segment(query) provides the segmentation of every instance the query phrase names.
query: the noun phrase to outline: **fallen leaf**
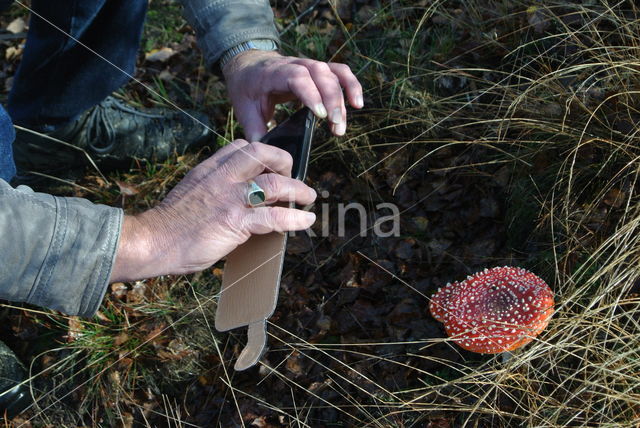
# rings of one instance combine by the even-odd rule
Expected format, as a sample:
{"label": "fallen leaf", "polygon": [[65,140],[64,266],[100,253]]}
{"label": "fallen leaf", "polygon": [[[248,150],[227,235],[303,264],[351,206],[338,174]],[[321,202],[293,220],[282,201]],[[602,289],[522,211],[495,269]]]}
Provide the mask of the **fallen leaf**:
{"label": "fallen leaf", "polygon": [[312,245],[309,236],[305,235],[296,235],[288,238],[287,246],[286,250],[287,254],[294,254],[292,255],[302,254],[308,252],[312,249]]}
{"label": "fallen leaf", "polygon": [[129,337],[127,333],[126,332],[122,332],[122,333],[115,337],[114,341],[114,345],[119,346],[120,346],[126,342],[128,341]]}
{"label": "fallen leaf", "polygon": [[22,55],[23,51],[23,47],[17,47],[11,46],[6,49],[5,54],[5,59],[9,61],[18,58]]}
{"label": "fallen leaf", "polygon": [[159,79],[165,81],[169,81],[173,80],[175,76],[168,70],[164,69],[159,75]]}
{"label": "fallen leaf", "polygon": [[11,420],[12,425],[6,425],[9,426],[18,426],[26,428],[32,428],[32,424],[31,424],[30,420],[21,418],[22,417],[16,417]]}
{"label": "fallen leaf", "polygon": [[411,239],[407,239],[399,242],[396,246],[394,252],[395,256],[399,258],[404,260],[408,260],[412,258],[414,254],[413,245],[415,244],[415,240]]}
{"label": "fallen leaf", "polygon": [[113,297],[120,299],[124,297],[127,293],[128,289],[126,285],[123,283],[118,282],[111,284],[111,293]]}
{"label": "fallen leaf", "polygon": [[146,288],[146,284],[141,281],[137,281],[131,290],[127,292],[127,302],[132,303],[139,303],[144,301]]}
{"label": "fallen leaf", "polygon": [[528,22],[533,28],[535,33],[541,34],[550,27],[549,20],[545,14],[542,9],[536,6],[532,6],[527,9]]}
{"label": "fallen leaf", "polygon": [[14,34],[16,34],[21,33],[25,31],[27,27],[26,23],[23,18],[19,17],[15,19],[6,27],[6,30]]}
{"label": "fallen leaf", "polygon": [[101,311],[97,311],[95,315],[97,318],[104,322],[111,322],[111,320],[105,315]]}
{"label": "fallen leaf", "polygon": [[372,263],[362,277],[362,285],[366,287],[375,288],[383,287],[393,281],[393,274],[395,270],[394,264],[390,261],[385,259],[375,261],[377,263]]}
{"label": "fallen leaf", "polygon": [[611,206],[615,208],[620,208],[624,202],[626,196],[625,192],[615,188],[613,188],[607,192],[605,196],[603,201],[606,205]]}
{"label": "fallen leaf", "polygon": [[149,52],[145,55],[145,60],[153,62],[165,62],[178,52],[168,47],[164,47],[160,49],[154,49]]}
{"label": "fallen leaf", "polygon": [[161,323],[162,324],[156,325],[154,329],[147,334],[144,340],[144,342],[149,342],[153,341],[154,342],[159,340],[165,328],[165,325]]}
{"label": "fallen leaf", "polygon": [[250,424],[250,426],[260,428],[267,428],[269,425],[267,421],[265,416],[260,416],[262,417],[255,418]]}
{"label": "fallen leaf", "polygon": [[435,419],[430,421],[427,425],[427,428],[448,428],[452,427],[448,419],[442,418],[438,418],[440,419]]}
{"label": "fallen leaf", "polygon": [[428,228],[429,224],[429,220],[426,217],[422,216],[418,216],[413,218],[413,221],[417,229],[421,232],[426,232]]}
{"label": "fallen leaf", "polygon": [[121,418],[121,427],[124,428],[132,428],[134,423],[134,417],[131,413],[127,412],[123,412]]}
{"label": "fallen leaf", "polygon": [[325,316],[320,317],[316,322],[316,326],[323,332],[329,331],[331,327],[331,318],[325,315]]}
{"label": "fallen leaf", "polygon": [[302,358],[298,352],[294,351],[291,355],[286,362],[286,368],[292,373],[297,376],[304,374],[304,369],[302,363]]}
{"label": "fallen leaf", "polygon": [[133,185],[119,181],[116,180],[116,184],[117,184],[121,193],[122,194],[126,196],[131,196],[135,195],[139,192],[138,191]]}
{"label": "fallen leaf", "polygon": [[81,336],[83,328],[82,322],[80,321],[79,317],[75,316],[71,316],[68,320],[68,329],[67,333],[66,338],[68,342],[72,342],[76,340]]}

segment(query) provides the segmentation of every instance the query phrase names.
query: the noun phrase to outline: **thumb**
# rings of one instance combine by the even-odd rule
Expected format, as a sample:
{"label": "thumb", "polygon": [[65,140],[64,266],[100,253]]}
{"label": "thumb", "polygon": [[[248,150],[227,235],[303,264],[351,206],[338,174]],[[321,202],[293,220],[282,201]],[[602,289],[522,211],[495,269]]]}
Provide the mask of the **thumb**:
{"label": "thumb", "polygon": [[254,102],[248,102],[241,105],[236,108],[236,116],[244,131],[245,138],[250,142],[258,141],[266,134],[267,130],[266,124],[262,114],[258,103]]}

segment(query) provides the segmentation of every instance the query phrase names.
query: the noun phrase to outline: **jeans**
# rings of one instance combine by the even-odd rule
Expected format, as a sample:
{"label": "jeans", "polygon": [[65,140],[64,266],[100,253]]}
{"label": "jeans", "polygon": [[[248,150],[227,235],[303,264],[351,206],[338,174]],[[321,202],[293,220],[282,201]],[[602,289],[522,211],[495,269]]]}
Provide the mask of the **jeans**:
{"label": "jeans", "polygon": [[148,0],[33,0],[31,4],[33,11],[22,61],[14,78],[13,87],[9,95],[8,112],[16,124],[44,131],[51,131],[77,118],[81,113],[94,106],[127,82],[134,71]]}
{"label": "jeans", "polygon": [[9,182],[14,176],[16,172],[16,168],[14,163],[12,149],[12,144],[15,138],[15,132],[10,119],[4,109],[0,105],[0,179]]}

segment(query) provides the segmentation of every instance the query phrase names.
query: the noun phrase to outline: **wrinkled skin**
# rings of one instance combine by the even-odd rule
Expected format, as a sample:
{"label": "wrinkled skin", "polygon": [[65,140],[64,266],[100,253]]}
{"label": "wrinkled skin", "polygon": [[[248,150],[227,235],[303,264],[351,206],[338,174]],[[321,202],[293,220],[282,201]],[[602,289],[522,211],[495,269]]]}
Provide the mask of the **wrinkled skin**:
{"label": "wrinkled skin", "polygon": [[[133,280],[166,274],[181,274],[202,270],[224,257],[253,234],[307,229],[315,220],[315,215],[301,210],[279,207],[247,208],[245,198],[248,180],[253,179],[264,189],[270,203],[278,201],[292,201],[305,206],[315,200],[317,193],[301,182],[290,178],[292,163],[291,155],[282,150],[259,143],[237,140],[220,150],[213,156],[196,167],[174,188],[160,205],[137,216],[125,216],[111,281]],[[249,141],[257,141],[267,132],[267,124],[273,116],[277,104],[298,99],[320,118],[328,118],[331,130],[336,136],[344,135],[346,130],[346,115],[345,96],[353,108],[363,108],[363,92],[360,83],[347,65],[283,56],[276,52],[249,50],[234,57],[223,69],[229,95],[236,115]]]}
{"label": "wrinkled skin", "polygon": [[137,216],[125,216],[120,242],[110,282],[134,280],[167,274],[182,274],[202,270],[215,263],[249,238],[251,234],[263,234],[275,231],[281,232],[308,229],[315,220],[315,214],[291,208],[267,206],[252,208],[246,205],[247,180],[252,179],[266,192],[268,204],[278,201],[293,201],[301,205],[311,204],[316,199],[316,192],[301,181],[290,178],[293,159],[286,151],[260,143],[249,143],[243,140],[236,140],[223,148],[189,172],[158,206]]}
{"label": "wrinkled skin", "polygon": [[272,119],[276,104],[298,99],[319,117],[329,119],[332,132],[339,136],[344,135],[346,130],[346,110],[343,89],[350,105],[355,108],[363,108],[363,92],[362,87],[348,65],[283,56],[276,52],[249,50],[234,57],[223,69],[228,91],[237,119],[243,127],[246,138],[250,141],[257,141],[267,132],[266,124]]}

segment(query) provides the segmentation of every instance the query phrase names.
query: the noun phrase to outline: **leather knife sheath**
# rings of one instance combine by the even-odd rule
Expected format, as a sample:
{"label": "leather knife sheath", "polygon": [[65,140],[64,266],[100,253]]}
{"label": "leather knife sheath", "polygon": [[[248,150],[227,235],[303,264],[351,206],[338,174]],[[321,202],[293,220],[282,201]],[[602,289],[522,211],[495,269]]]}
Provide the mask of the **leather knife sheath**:
{"label": "leather knife sheath", "polygon": [[221,293],[216,313],[215,326],[218,331],[225,331],[249,325],[249,331],[247,344],[234,366],[235,370],[243,370],[254,365],[262,355],[266,342],[266,319],[272,315],[276,307],[287,238],[285,233],[274,232],[264,235],[253,235],[244,243],[227,256],[223,276]]}

